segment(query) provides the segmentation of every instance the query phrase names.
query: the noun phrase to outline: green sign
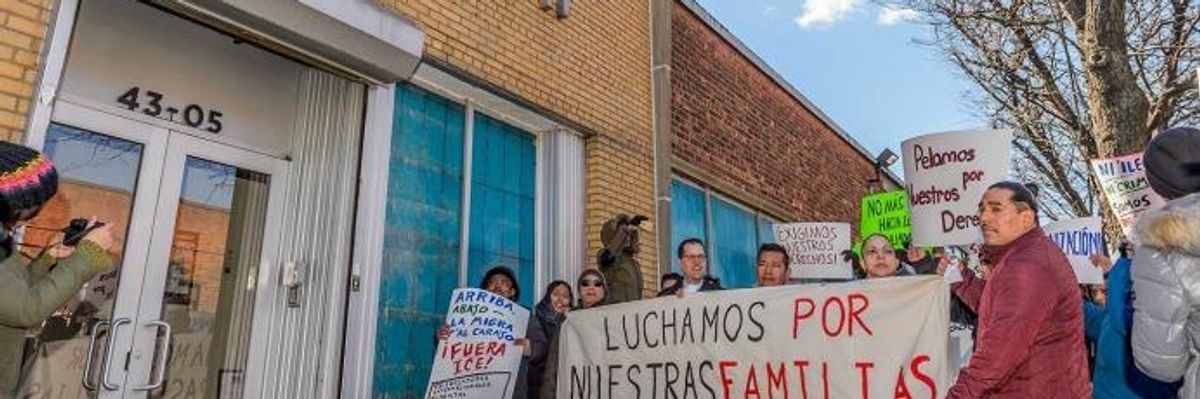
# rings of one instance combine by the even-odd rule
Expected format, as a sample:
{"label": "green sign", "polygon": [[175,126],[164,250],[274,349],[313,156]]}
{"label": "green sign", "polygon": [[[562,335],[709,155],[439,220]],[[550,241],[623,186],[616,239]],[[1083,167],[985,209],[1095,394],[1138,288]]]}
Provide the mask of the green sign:
{"label": "green sign", "polygon": [[911,228],[907,190],[898,190],[865,196],[861,203],[861,214],[859,236],[863,238],[875,233],[881,233],[888,238],[894,247],[900,248],[911,240]]}

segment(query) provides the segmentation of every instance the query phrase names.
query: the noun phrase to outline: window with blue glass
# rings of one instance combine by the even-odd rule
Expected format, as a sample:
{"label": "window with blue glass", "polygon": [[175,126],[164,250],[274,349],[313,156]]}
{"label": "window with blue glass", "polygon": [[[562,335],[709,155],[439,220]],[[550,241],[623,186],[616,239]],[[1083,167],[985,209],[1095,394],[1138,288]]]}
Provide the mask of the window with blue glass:
{"label": "window with blue glass", "polygon": [[[443,323],[451,292],[464,277],[468,286],[476,286],[486,269],[502,264],[516,271],[522,291],[521,303],[528,307],[533,300],[536,172],[536,145],[534,136],[478,112],[474,114],[469,198],[464,198],[464,152],[467,110],[461,105],[412,85],[397,85],[390,157],[383,257],[377,325],[373,391],[375,397],[419,397],[424,394],[436,345],[433,331]],[[467,245],[466,276],[460,276],[462,245]],[[463,200],[469,212],[469,226],[464,226]],[[466,227],[468,243],[461,242]]]}
{"label": "window with blue glass", "polygon": [[731,203],[718,198],[712,198],[713,241],[710,245],[712,249],[710,256],[711,272],[722,281],[723,285],[730,288],[752,287],[757,282],[756,257],[758,242],[755,215]]}
{"label": "window with blue glass", "polygon": [[[685,239],[695,237],[705,241],[709,258],[709,273],[718,278],[726,288],[745,288],[754,286],[756,282],[756,258],[758,246],[775,240],[772,227],[774,220],[750,208],[716,196],[707,189],[680,179],[673,179],[671,192],[672,252]],[[679,262],[676,256],[672,256],[672,271],[680,272]]]}
{"label": "window with blue glass", "polygon": [[679,272],[680,268],[679,260],[675,252],[679,243],[688,238],[698,238],[708,243],[707,227],[706,192],[700,189],[676,179],[672,181],[671,194],[671,236],[673,245],[669,249],[672,253],[672,271]]}
{"label": "window with blue glass", "polygon": [[533,135],[483,114],[475,113],[472,166],[468,272],[467,284],[479,284],[488,269],[497,266],[505,266],[516,272],[520,293],[519,303],[530,309],[534,301],[534,247],[535,171],[536,149]]}

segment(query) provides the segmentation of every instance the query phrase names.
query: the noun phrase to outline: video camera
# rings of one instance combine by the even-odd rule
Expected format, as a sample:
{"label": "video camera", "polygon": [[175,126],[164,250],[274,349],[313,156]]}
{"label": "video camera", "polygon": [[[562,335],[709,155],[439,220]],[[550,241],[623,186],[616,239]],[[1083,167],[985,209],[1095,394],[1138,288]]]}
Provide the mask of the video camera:
{"label": "video camera", "polygon": [[62,245],[70,247],[76,246],[87,234],[96,229],[105,225],[105,223],[97,221],[89,227],[89,220],[84,218],[77,218],[71,220],[68,226],[62,229],[64,235],[64,239]]}

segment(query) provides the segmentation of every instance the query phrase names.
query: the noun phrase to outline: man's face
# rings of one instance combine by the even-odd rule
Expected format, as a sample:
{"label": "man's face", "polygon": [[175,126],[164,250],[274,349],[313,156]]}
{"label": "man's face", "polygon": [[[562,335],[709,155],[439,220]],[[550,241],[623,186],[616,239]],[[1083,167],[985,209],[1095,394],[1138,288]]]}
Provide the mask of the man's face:
{"label": "man's face", "polygon": [[686,280],[694,283],[702,279],[706,271],[707,259],[703,246],[695,243],[689,243],[683,247],[683,255],[680,260],[680,264]]}
{"label": "man's face", "polygon": [[785,262],[783,254],[772,251],[765,251],[759,258],[757,265],[758,287],[766,287],[784,285],[788,277],[788,266]]}
{"label": "man's face", "polygon": [[994,188],[986,191],[979,205],[980,227],[986,244],[994,246],[1006,245],[1036,227],[1035,213],[1028,207],[1012,201],[1013,192],[1003,188]]}
{"label": "man's face", "polygon": [[486,285],[485,290],[494,294],[499,295],[507,299],[512,300],[514,299],[515,291],[513,281],[503,274],[496,274],[491,276]]}

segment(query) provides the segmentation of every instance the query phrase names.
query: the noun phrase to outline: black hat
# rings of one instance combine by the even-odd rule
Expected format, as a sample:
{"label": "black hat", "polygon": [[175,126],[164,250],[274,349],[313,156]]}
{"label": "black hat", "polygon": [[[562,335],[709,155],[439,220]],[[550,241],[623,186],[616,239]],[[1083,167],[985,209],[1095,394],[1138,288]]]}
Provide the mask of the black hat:
{"label": "black hat", "polygon": [[480,289],[486,289],[488,283],[492,277],[498,274],[507,277],[512,283],[514,293],[513,298],[508,298],[514,302],[518,301],[520,292],[517,278],[513,270],[505,266],[497,266],[488,270],[485,274],[479,286]]}
{"label": "black hat", "polygon": [[1200,191],[1200,130],[1188,127],[1171,128],[1158,134],[1148,143],[1143,158],[1148,182],[1155,192],[1169,200]]}
{"label": "black hat", "polygon": [[36,210],[56,194],[58,183],[57,173],[52,163],[38,151],[19,145],[0,141],[0,222],[12,223],[17,221],[23,211]]}

